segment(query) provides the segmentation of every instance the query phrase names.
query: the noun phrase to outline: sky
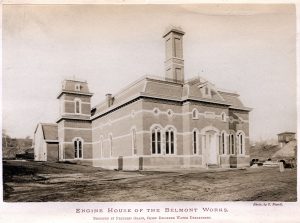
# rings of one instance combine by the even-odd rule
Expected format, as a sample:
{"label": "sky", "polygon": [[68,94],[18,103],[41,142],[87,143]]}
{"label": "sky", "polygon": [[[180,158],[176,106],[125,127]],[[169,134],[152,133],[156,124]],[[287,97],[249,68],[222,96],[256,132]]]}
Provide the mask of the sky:
{"label": "sky", "polygon": [[296,131],[297,125],[296,116],[296,22],[295,7],[291,5],[211,5],[200,4],[196,5],[3,5],[3,26],[2,123],[2,127],[11,137],[32,137],[38,122],[55,122],[58,118],[59,104],[56,98],[61,88],[61,81],[66,78],[75,78],[87,80],[90,90],[94,95],[92,99],[92,106],[102,101],[107,93],[115,93],[137,79],[144,75],[164,76],[164,68],[165,50],[162,36],[167,28],[171,26],[181,27],[185,33],[183,47],[186,79],[199,75],[220,88],[238,92],[245,106],[253,108],[250,114],[250,140],[263,140],[277,137],[277,134],[283,131]]}

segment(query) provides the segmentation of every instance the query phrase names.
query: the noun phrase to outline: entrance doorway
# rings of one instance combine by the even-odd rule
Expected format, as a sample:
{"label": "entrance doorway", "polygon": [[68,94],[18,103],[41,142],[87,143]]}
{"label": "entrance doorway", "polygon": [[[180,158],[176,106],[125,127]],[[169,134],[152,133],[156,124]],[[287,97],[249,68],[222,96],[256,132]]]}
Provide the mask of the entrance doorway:
{"label": "entrance doorway", "polygon": [[216,165],[218,164],[217,151],[218,151],[217,146],[217,136],[216,132],[212,131],[208,131],[206,134],[207,142],[207,147],[206,145],[208,157],[207,163],[210,165]]}
{"label": "entrance doorway", "polygon": [[212,166],[216,167],[219,166],[219,130],[214,127],[210,126],[203,128],[201,132],[202,138],[203,158],[203,163],[202,161],[203,166]]}

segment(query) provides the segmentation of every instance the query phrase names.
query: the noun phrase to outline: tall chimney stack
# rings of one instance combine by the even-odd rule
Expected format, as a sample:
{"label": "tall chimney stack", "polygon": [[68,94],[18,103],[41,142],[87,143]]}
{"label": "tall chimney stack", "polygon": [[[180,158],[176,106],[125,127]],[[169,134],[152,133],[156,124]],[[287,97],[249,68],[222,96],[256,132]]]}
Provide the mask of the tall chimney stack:
{"label": "tall chimney stack", "polygon": [[106,99],[107,107],[110,107],[112,105],[113,101],[113,99],[112,94],[108,93],[107,95],[106,93]]}
{"label": "tall chimney stack", "polygon": [[184,82],[184,70],[183,49],[183,35],[185,34],[181,29],[177,28],[172,28],[167,31],[163,37],[165,40],[166,58],[165,63],[166,79],[169,79],[178,82]]}

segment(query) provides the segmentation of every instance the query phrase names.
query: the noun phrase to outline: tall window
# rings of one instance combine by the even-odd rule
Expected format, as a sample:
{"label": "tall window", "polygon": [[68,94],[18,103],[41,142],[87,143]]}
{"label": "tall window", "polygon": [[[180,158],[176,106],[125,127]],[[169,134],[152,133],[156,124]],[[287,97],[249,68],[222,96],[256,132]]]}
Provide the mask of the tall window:
{"label": "tall window", "polygon": [[166,133],[166,154],[174,154],[174,130],[172,128],[168,128],[170,129],[167,129],[165,135]]}
{"label": "tall window", "polygon": [[132,147],[133,155],[136,155],[137,154],[136,143],[136,129],[132,129]]}
{"label": "tall window", "polygon": [[155,127],[152,131],[151,135],[152,149],[152,154],[161,154],[161,129],[159,127]]}
{"label": "tall window", "polygon": [[78,138],[74,140],[74,155],[75,159],[79,159],[83,158],[82,149],[82,140],[81,140]]}
{"label": "tall window", "polygon": [[232,132],[229,136],[229,142],[230,154],[235,154],[235,136]]}
{"label": "tall window", "polygon": [[221,135],[221,144],[220,142],[221,148],[221,154],[225,154],[226,153],[225,148],[225,132],[222,132]]}
{"label": "tall window", "polygon": [[80,114],[81,112],[81,103],[80,99],[75,99],[75,112],[76,114]]}
{"label": "tall window", "polygon": [[193,134],[193,154],[197,154],[197,149],[198,145],[197,138],[197,133],[194,129]]}
{"label": "tall window", "polygon": [[192,119],[198,119],[198,110],[196,108],[192,110]]}
{"label": "tall window", "polygon": [[222,111],[221,116],[222,121],[224,121],[225,123],[226,119],[226,114],[227,113],[223,112]]}
{"label": "tall window", "polygon": [[238,149],[238,153],[240,154],[244,154],[245,152],[245,147],[244,149],[245,145],[245,140],[244,142],[245,138],[244,140],[245,137],[243,133],[241,132],[237,135],[238,145],[237,143],[238,147],[237,145]]}

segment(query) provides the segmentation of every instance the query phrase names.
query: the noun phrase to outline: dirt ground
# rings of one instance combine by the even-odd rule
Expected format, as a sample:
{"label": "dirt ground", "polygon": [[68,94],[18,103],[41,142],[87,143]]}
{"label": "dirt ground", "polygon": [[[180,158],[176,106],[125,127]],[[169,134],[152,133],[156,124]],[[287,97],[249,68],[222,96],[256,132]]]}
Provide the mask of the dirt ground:
{"label": "dirt ground", "polygon": [[188,170],[168,171],[111,171],[93,167],[87,166],[64,163],[34,162],[27,161],[3,161],[4,202],[32,202],[61,201],[81,201],[86,202],[99,201],[103,202],[114,201],[296,201],[296,169],[286,169],[283,173],[279,172],[279,168],[262,168],[200,170],[196,169]]}

